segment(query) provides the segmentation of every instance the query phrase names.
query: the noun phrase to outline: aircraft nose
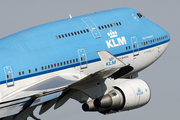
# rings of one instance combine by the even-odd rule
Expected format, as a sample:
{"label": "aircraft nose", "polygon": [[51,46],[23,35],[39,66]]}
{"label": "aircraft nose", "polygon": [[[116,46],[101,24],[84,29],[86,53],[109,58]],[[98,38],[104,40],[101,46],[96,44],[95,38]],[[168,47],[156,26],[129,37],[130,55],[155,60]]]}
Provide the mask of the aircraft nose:
{"label": "aircraft nose", "polygon": [[157,36],[161,36],[163,37],[159,39],[162,40],[160,39],[166,40],[163,42],[170,42],[170,34],[163,28],[158,25],[156,25],[155,29],[156,27],[155,33],[157,33]]}
{"label": "aircraft nose", "polygon": [[151,31],[154,37],[158,36],[156,37],[158,37],[162,36],[164,40],[165,39],[168,39],[170,42],[170,36],[168,32],[163,28],[157,24],[147,19],[145,20],[147,20],[146,23],[148,26],[148,27]]}
{"label": "aircraft nose", "polygon": [[165,34],[164,38],[165,36],[165,41],[163,42],[167,42],[169,46],[170,38],[171,40],[170,35],[165,29],[163,32],[164,36]]}
{"label": "aircraft nose", "polygon": [[170,35],[165,29],[161,28],[162,33],[160,34],[165,35],[165,39],[167,39],[169,43],[170,39]]}

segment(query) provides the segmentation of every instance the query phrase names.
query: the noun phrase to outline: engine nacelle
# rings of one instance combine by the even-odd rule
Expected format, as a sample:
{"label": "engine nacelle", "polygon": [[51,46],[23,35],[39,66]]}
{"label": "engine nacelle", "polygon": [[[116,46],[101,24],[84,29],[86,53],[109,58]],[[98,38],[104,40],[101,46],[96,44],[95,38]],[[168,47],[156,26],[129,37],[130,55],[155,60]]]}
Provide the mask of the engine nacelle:
{"label": "engine nacelle", "polygon": [[[141,107],[148,103],[150,99],[150,89],[146,82],[142,80],[138,79],[133,79],[129,80],[125,80],[119,84],[113,85],[114,89],[110,91],[105,95],[101,98],[96,98],[98,99],[91,100],[84,104],[83,105],[83,110],[86,111],[98,111],[101,113],[105,114],[112,113],[116,112],[129,110]],[[118,81],[118,80],[119,79],[115,80]],[[119,80],[120,82],[120,79]]]}
{"label": "engine nacelle", "polygon": [[125,98],[125,104],[123,108],[122,107],[121,111],[134,109],[143,106],[149,102],[151,96],[151,92],[149,87],[147,83],[145,81],[138,79],[134,79],[132,80],[128,80],[124,82],[123,83],[116,86],[115,88],[122,90],[123,93]]}

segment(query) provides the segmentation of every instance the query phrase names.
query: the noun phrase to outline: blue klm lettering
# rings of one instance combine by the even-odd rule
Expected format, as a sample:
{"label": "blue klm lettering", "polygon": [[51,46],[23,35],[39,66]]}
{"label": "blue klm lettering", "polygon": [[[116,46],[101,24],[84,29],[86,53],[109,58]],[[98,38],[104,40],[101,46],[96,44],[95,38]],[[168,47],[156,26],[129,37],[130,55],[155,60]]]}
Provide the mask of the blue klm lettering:
{"label": "blue klm lettering", "polygon": [[106,62],[106,66],[110,66],[116,64],[116,60],[112,60],[114,59],[112,56],[110,59],[109,57],[109,62]]}

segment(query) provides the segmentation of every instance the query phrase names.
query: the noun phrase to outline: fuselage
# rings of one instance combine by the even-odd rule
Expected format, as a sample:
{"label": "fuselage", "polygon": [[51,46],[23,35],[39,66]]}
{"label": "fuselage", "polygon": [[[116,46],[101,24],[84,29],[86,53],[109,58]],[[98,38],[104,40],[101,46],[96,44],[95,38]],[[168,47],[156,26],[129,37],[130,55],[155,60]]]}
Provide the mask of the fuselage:
{"label": "fuselage", "polygon": [[[25,30],[1,39],[0,42],[0,52],[1,56],[0,63],[0,81],[1,89],[0,98],[2,99],[11,93],[26,88],[47,78],[50,76],[58,74],[62,71],[73,69],[78,70],[81,77],[81,73],[88,75],[104,68],[98,55],[97,51],[106,50],[122,61],[133,66],[134,70],[127,75],[128,76],[138,72],[147,67],[159,58],[168,46],[170,39],[169,34],[162,28],[144,17],[133,9],[125,8],[115,9],[91,14],[57,21],[45,24]],[[113,61],[106,64],[109,65],[113,64]]]}

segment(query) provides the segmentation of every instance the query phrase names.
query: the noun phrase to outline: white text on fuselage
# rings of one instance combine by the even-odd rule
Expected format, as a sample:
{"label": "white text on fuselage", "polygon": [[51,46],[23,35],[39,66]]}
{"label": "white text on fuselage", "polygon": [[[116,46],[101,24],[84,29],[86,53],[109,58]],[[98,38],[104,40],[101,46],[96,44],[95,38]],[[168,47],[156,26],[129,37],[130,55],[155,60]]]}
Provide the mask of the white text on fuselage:
{"label": "white text on fuselage", "polygon": [[114,31],[114,33],[111,29],[109,34],[108,32],[107,35],[111,38],[118,37],[115,39],[106,40],[107,47],[109,48],[113,47],[111,48],[116,47],[127,44],[126,39],[123,35],[121,38],[116,36],[119,36],[117,35],[117,31]]}

